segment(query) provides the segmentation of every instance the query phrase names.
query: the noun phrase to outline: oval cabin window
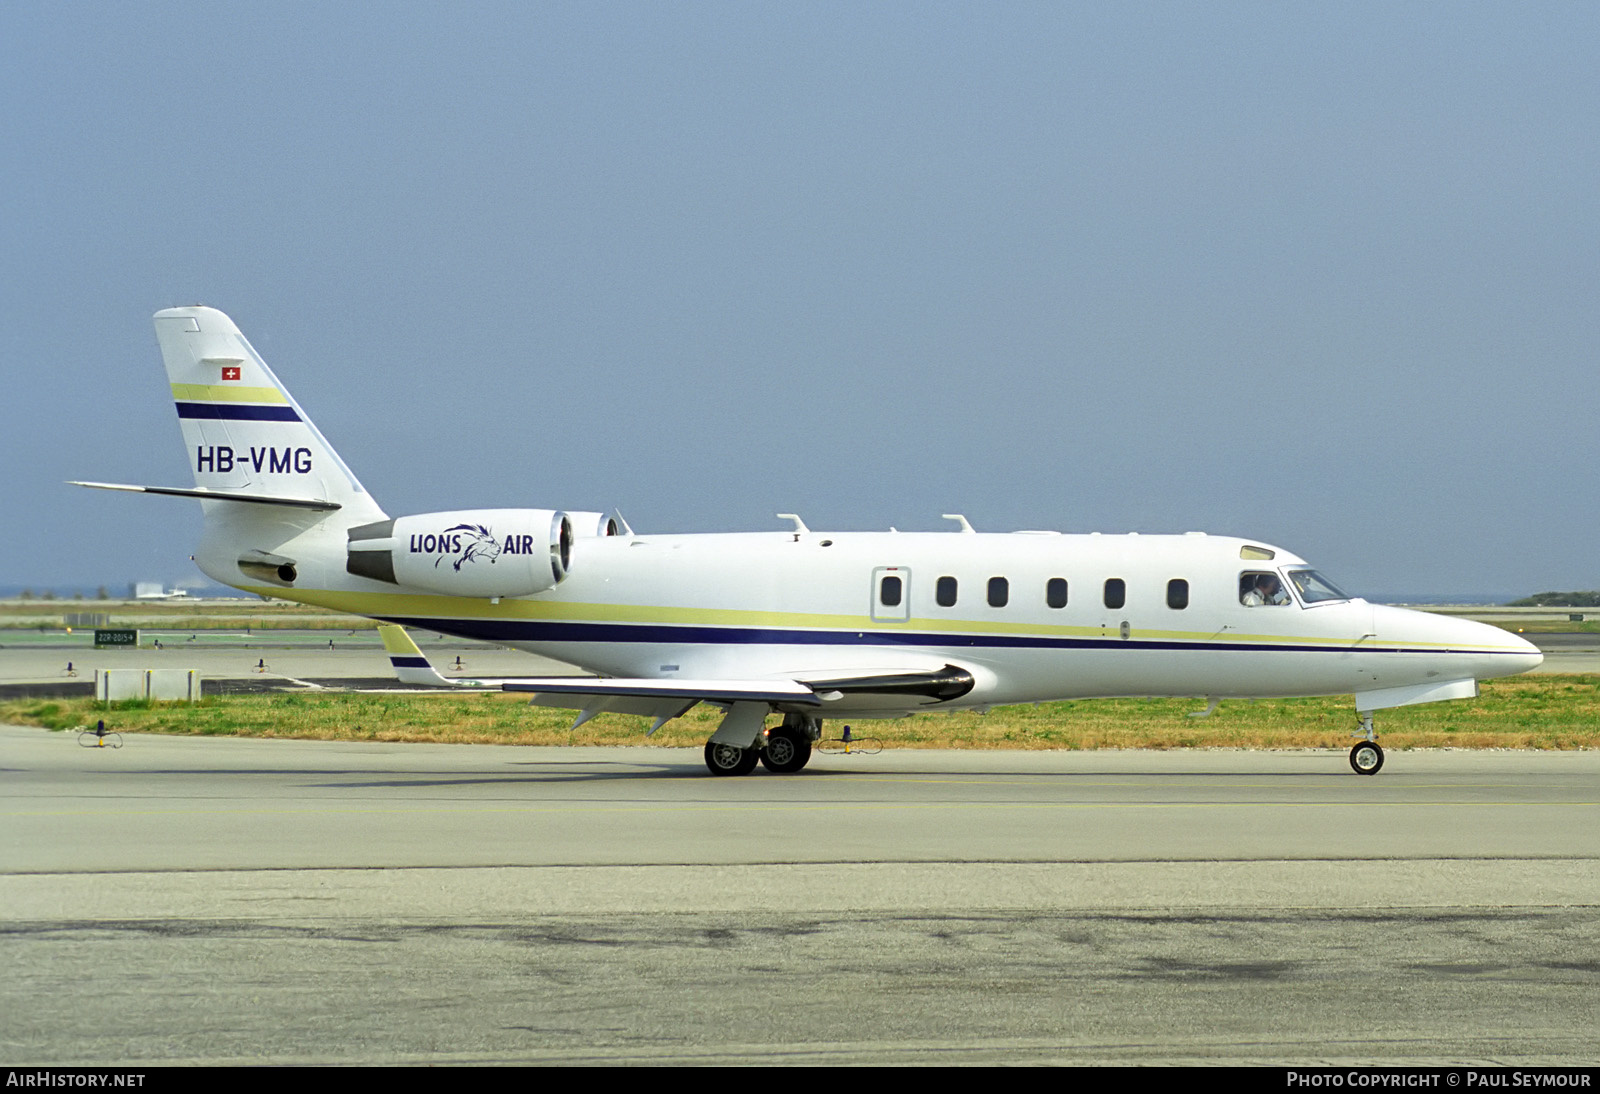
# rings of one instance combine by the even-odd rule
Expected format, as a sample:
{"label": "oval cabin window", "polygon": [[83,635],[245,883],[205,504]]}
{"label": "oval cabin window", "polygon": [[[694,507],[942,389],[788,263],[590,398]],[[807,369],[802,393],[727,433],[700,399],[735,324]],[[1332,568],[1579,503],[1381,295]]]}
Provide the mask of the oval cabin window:
{"label": "oval cabin window", "polygon": [[1126,596],[1125,583],[1123,579],[1113,578],[1106,581],[1104,587],[1104,606],[1109,609],[1120,609],[1125,606]]}
{"label": "oval cabin window", "polygon": [[1052,609],[1062,609],[1068,604],[1068,584],[1066,580],[1061,578],[1052,578],[1047,582],[1046,593],[1047,606]]}
{"label": "oval cabin window", "polygon": [[990,606],[998,608],[1007,606],[1009,597],[1009,584],[1007,579],[1003,577],[992,577],[988,583],[988,602]]}
{"label": "oval cabin window", "polygon": [[1184,579],[1173,579],[1168,582],[1167,589],[1167,606],[1174,610],[1183,610],[1187,608],[1189,601],[1189,583]]}
{"label": "oval cabin window", "polygon": [[891,575],[883,577],[880,588],[880,602],[887,607],[895,607],[900,605],[903,593],[902,581],[900,577]]}

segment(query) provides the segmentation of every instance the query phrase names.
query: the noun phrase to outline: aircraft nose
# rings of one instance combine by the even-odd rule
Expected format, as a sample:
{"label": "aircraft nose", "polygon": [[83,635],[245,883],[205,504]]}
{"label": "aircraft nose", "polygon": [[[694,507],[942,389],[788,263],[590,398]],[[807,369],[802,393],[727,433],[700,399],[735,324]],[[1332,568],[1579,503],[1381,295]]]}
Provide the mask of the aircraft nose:
{"label": "aircraft nose", "polygon": [[1513,652],[1507,655],[1509,661],[1517,665],[1505,674],[1509,675],[1529,671],[1540,666],[1544,659],[1543,652],[1537,646],[1518,635],[1513,635],[1506,631],[1506,636],[1513,644]]}
{"label": "aircraft nose", "polygon": [[1393,641],[1402,646],[1413,643],[1422,650],[1434,651],[1449,663],[1440,669],[1480,679],[1508,676],[1536,669],[1543,662],[1543,654],[1538,648],[1518,635],[1488,624],[1431,613],[1380,606],[1375,609],[1375,629],[1385,641]]}
{"label": "aircraft nose", "polygon": [[1545,657],[1537,646],[1518,635],[1495,626],[1471,621],[1459,620],[1455,623],[1462,628],[1461,646],[1482,651],[1487,664],[1476,674],[1481,678],[1492,678],[1518,674],[1540,667]]}

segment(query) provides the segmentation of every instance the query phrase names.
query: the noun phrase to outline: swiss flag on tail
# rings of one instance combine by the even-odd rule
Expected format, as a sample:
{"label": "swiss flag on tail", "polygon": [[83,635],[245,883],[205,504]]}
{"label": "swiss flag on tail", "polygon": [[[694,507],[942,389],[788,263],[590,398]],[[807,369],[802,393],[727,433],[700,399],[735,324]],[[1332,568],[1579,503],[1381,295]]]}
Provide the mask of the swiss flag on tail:
{"label": "swiss flag on tail", "polygon": [[241,368],[238,366],[224,366],[221,371],[221,379],[224,381],[237,381],[241,379]]}

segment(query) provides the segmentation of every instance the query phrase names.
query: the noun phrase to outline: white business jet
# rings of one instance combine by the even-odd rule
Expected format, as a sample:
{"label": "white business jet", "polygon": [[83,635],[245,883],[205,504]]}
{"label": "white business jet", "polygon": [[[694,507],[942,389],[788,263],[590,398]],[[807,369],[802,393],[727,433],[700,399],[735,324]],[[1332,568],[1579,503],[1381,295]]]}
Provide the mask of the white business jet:
{"label": "white business jet", "polygon": [[157,312],[155,324],[196,485],[191,488],[88,483],[78,485],[200,498],[205,524],[196,562],[213,579],[243,590],[531,651],[598,674],[502,682],[540,704],[580,710],[579,722],[603,711],[647,716],[655,728],[704,701],[726,712],[705,748],[705,764],[717,776],[803,769],[825,718],[856,720],[1090,697],[1185,696],[1224,698],[1354,694],[1361,729],[1349,760],[1357,773],[1376,774],[1384,760],[1371,721],[1375,709],[1476,696],[1478,680],[1532,670],[1543,657],[1529,642],[1491,626],[1372,604],[1347,596],[1298,556],[1259,541],[1211,535],[984,534],[959,517],[949,533],[816,532],[789,513],[790,530],[739,534],[647,535],[634,533],[618,514],[540,509],[460,510],[392,518],[379,507],[229,318],[206,306]]}

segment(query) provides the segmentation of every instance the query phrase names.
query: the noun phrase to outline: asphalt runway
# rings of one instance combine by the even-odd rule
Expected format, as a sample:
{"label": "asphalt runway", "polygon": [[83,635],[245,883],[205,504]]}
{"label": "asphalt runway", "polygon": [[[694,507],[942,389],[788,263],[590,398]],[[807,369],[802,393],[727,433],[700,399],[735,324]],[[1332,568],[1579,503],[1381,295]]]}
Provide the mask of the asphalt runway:
{"label": "asphalt runway", "polygon": [[0,891],[6,976],[0,979],[0,1054],[10,1065],[202,1063],[1185,1063],[1594,1064],[1600,1004],[1600,753],[1393,752],[1379,777],[1356,777],[1337,752],[994,753],[906,752],[816,758],[801,775],[711,779],[695,751],[372,744],[129,736],[121,750],[80,749],[72,735],[0,727]]}

